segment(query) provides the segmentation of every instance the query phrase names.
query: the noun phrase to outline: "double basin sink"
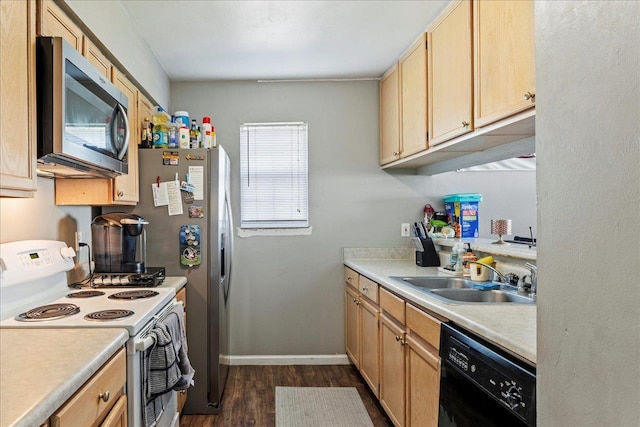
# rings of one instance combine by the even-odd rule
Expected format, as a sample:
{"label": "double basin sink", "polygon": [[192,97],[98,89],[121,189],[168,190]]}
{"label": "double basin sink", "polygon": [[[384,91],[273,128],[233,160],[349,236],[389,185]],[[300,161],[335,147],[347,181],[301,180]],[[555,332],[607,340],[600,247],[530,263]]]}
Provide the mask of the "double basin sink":
{"label": "double basin sink", "polygon": [[535,304],[535,299],[519,293],[515,290],[507,289],[503,287],[499,289],[487,290],[475,289],[474,285],[478,286],[480,284],[464,278],[458,277],[400,277],[392,276],[391,279],[406,285],[409,285],[436,298],[449,303],[479,303],[500,304],[504,303],[527,304]]}

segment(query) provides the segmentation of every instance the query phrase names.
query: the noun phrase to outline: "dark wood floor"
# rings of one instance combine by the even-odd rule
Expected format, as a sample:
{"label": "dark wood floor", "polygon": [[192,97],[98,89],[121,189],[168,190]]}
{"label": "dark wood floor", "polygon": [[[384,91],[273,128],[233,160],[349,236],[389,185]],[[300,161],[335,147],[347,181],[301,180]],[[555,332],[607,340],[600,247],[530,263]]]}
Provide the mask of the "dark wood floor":
{"label": "dark wood floor", "polygon": [[310,387],[356,387],[375,427],[388,427],[392,425],[375,397],[356,370],[350,365],[305,366],[231,366],[222,402],[222,412],[218,415],[183,415],[180,420],[180,427],[216,426],[220,427],[275,426],[275,386]]}

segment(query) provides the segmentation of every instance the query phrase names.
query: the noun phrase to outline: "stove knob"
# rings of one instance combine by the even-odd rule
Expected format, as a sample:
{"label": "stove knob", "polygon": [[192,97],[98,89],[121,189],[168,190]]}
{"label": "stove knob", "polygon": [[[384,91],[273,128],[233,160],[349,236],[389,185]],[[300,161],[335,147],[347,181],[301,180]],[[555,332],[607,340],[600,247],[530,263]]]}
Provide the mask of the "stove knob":
{"label": "stove knob", "polygon": [[76,256],[76,253],[74,249],[70,247],[65,247],[60,249],[60,253],[63,258],[72,258]]}
{"label": "stove knob", "polygon": [[120,284],[120,280],[119,276],[112,276],[111,281],[111,282],[113,285],[117,285]]}
{"label": "stove knob", "polygon": [[120,278],[120,283],[124,285],[126,285],[130,283],[129,278],[129,276],[124,276]]}
{"label": "stove knob", "polygon": [[520,404],[522,402],[522,398],[520,392],[517,387],[513,386],[512,386],[507,390],[505,398],[507,402],[510,406],[512,410],[516,409]]}
{"label": "stove knob", "polygon": [[94,285],[101,285],[103,282],[103,277],[101,276],[96,276],[93,280]]}
{"label": "stove knob", "polygon": [[111,284],[111,277],[109,276],[103,276],[103,284],[107,285]]}

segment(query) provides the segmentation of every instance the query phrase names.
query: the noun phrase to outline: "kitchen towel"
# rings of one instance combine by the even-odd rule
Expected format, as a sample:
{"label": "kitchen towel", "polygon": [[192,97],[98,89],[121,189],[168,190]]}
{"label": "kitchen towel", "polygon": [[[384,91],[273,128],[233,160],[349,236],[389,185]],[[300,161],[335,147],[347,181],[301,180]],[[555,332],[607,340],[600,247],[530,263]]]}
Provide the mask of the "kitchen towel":
{"label": "kitchen towel", "polygon": [[276,387],[276,427],[373,427],[373,424],[355,387]]}
{"label": "kitchen towel", "polygon": [[149,336],[154,340],[154,344],[146,350],[142,359],[143,385],[142,393],[145,407],[145,423],[147,427],[153,426],[158,418],[162,413],[170,396],[168,393],[173,390],[186,390],[193,382],[194,371],[189,361],[187,353],[187,344],[183,321],[184,311],[182,304],[176,304],[170,312],[149,331]]}

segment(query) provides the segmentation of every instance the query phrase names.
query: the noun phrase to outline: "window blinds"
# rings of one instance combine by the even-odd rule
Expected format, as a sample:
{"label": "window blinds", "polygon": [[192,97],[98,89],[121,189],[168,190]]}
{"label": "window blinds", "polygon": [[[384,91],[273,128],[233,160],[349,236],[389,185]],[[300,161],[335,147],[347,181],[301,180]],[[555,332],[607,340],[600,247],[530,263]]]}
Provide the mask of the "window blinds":
{"label": "window blinds", "polygon": [[308,166],[307,123],[246,123],[241,126],[240,133],[241,181],[241,228],[295,228],[308,227]]}

